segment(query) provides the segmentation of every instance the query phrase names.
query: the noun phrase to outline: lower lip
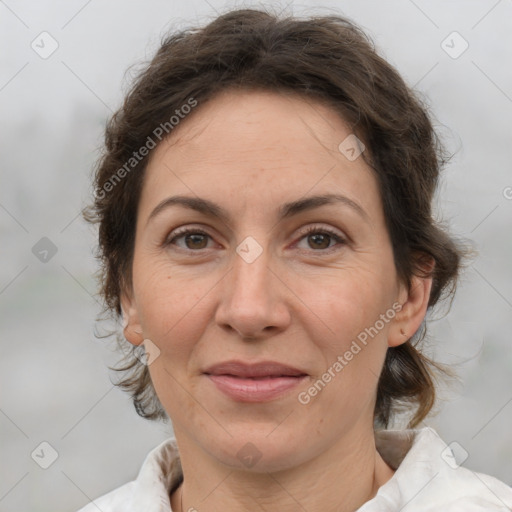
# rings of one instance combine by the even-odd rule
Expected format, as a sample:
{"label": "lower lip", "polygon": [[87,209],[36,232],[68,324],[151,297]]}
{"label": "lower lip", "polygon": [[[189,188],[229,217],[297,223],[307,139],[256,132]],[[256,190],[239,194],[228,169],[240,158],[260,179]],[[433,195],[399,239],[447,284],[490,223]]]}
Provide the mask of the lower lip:
{"label": "lower lip", "polygon": [[294,377],[287,377],[283,376],[258,379],[242,378],[226,375],[207,375],[212,382],[216,385],[219,390],[234,400],[244,402],[260,402],[269,401],[280,397],[303,382],[306,376]]}

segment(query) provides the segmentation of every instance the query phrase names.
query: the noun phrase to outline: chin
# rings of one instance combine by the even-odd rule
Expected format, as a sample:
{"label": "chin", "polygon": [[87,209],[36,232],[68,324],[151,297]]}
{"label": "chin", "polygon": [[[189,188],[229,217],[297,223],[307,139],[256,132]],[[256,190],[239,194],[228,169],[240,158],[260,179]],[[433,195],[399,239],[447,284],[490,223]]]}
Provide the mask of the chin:
{"label": "chin", "polygon": [[220,439],[205,441],[205,450],[222,464],[237,470],[244,469],[253,473],[266,473],[286,470],[299,465],[310,458],[310,451],[314,451],[313,446],[308,449],[307,442],[308,436],[297,436],[296,428],[294,432],[283,428],[278,434],[275,423],[271,425],[267,424],[259,428],[253,427],[241,427],[237,431],[230,426],[229,431],[233,437],[225,436]]}

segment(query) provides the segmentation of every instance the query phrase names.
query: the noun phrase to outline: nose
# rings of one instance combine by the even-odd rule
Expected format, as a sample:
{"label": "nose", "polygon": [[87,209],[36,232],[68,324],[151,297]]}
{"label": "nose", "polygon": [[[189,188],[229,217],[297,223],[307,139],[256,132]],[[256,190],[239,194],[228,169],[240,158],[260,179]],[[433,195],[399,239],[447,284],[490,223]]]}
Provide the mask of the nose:
{"label": "nose", "polygon": [[255,339],[263,339],[273,336],[287,328],[290,323],[291,315],[286,300],[290,293],[286,286],[276,272],[269,267],[269,260],[268,251],[264,250],[254,261],[247,260],[235,252],[233,266],[224,278],[222,288],[222,294],[215,318],[217,324],[225,330],[234,331],[244,340]]}

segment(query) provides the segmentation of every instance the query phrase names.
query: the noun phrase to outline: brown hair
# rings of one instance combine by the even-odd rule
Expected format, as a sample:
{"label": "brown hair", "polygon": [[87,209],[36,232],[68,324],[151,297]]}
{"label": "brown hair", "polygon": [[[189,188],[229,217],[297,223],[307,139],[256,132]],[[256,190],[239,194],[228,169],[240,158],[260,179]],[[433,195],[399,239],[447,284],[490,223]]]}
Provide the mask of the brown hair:
{"label": "brown hair", "polygon": [[[429,303],[431,309],[444,295],[453,297],[463,251],[433,219],[431,205],[438,181],[440,169],[446,160],[425,107],[393,68],[376,53],[372,42],[355,24],[339,16],[312,17],[307,19],[283,18],[259,10],[235,10],[220,16],[203,28],[185,30],[167,37],[147,67],[139,74],[120,109],[113,116],[106,127],[105,150],[95,172],[95,202],[83,212],[88,222],[99,222],[99,249],[101,290],[108,312],[119,319],[121,290],[130,288],[137,208],[148,155],[134,159],[134,154],[155,139],[155,133],[172,133],[171,116],[185,112],[184,105],[203,104],[227,88],[258,89],[295,94],[329,104],[351,127],[368,149],[363,156],[374,171],[378,181],[398,275],[409,287],[413,275],[432,275],[433,283]],[[415,405],[417,409],[408,425],[415,426],[429,413],[435,401],[435,368],[444,370],[414,347],[426,333],[424,323],[414,339],[388,351],[378,385],[375,412],[375,424],[387,427],[397,410]],[[137,412],[145,418],[166,418],[165,413],[154,390],[148,370],[131,352],[122,370],[124,377],[118,384],[131,393]],[[424,263],[434,260],[433,269]]]}

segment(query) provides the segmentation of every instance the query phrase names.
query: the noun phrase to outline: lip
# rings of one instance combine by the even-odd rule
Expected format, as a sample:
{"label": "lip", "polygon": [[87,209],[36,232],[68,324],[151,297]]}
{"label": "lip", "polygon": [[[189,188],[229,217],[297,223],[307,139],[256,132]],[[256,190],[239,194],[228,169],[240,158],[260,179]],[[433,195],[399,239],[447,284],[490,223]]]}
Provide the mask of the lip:
{"label": "lip", "polygon": [[210,367],[203,372],[212,381],[219,390],[235,401],[248,402],[263,402],[277,399],[296,387],[308,377],[307,373],[299,369],[273,361],[266,361],[250,364],[239,361],[228,361]]}

